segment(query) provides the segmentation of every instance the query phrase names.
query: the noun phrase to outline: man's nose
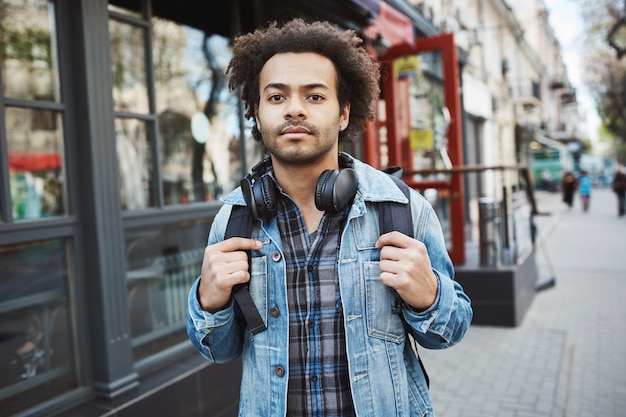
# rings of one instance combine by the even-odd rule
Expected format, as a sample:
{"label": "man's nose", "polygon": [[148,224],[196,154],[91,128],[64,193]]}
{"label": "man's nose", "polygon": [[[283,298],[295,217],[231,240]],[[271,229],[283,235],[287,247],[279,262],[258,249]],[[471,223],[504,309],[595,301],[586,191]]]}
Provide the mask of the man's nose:
{"label": "man's nose", "polygon": [[306,118],[306,111],[303,100],[299,98],[292,97],[288,101],[285,110],[285,116],[284,116],[286,120],[291,120],[295,119],[300,120]]}

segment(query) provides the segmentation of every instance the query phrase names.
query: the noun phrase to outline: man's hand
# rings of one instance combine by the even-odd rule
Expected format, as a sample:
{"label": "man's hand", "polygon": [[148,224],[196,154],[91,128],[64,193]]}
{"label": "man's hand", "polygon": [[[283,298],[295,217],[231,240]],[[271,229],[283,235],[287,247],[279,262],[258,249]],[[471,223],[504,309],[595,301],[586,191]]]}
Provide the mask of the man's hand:
{"label": "man's hand", "polygon": [[230,299],[233,286],[248,282],[250,278],[247,250],[258,250],[262,248],[262,243],[256,240],[238,237],[234,237],[209,246],[205,248],[201,272],[201,278],[198,290],[198,298],[203,310],[214,313],[223,308]]}
{"label": "man's hand", "polygon": [[437,279],[432,269],[426,246],[421,242],[399,232],[395,231],[381,235],[376,243],[376,247],[381,249],[380,258],[381,282],[385,285],[395,289],[406,304],[419,311],[426,310],[435,302],[438,288]]}

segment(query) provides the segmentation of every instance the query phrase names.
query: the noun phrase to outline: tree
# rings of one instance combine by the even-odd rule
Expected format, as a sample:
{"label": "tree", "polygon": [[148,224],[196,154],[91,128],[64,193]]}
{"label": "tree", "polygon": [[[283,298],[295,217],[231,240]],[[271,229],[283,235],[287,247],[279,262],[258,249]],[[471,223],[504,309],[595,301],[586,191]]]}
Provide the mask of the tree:
{"label": "tree", "polygon": [[[615,49],[610,45],[609,34],[613,35],[611,40],[626,48],[626,3],[622,0],[579,0],[586,27],[585,70],[585,81],[595,100],[597,109],[606,130],[612,134],[615,140],[616,150],[626,148],[626,58],[617,54]],[[615,30],[616,24],[623,21],[623,28]],[[626,155],[618,155],[618,159],[623,159]]]}

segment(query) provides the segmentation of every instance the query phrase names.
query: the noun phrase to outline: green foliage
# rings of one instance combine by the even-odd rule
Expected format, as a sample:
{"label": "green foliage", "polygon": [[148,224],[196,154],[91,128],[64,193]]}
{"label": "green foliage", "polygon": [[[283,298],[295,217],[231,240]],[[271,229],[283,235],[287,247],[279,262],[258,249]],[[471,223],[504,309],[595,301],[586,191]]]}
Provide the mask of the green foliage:
{"label": "green foliage", "polygon": [[40,60],[46,62],[51,62],[52,55],[50,33],[44,30],[30,28],[26,28],[23,32],[9,31],[4,31],[1,39],[0,37],[0,52],[3,60],[10,59],[14,59],[26,62],[31,62],[36,60]]}
{"label": "green foliage", "polygon": [[[616,24],[626,17],[626,3],[622,0],[575,0],[580,4],[585,24],[586,37],[585,60],[585,80],[588,87],[595,99],[597,109],[602,121],[604,129],[615,139],[615,144],[622,148],[626,145],[626,57],[618,59],[617,52],[609,44],[609,34]],[[617,32],[613,40],[618,42],[626,47],[626,21],[623,29]]]}

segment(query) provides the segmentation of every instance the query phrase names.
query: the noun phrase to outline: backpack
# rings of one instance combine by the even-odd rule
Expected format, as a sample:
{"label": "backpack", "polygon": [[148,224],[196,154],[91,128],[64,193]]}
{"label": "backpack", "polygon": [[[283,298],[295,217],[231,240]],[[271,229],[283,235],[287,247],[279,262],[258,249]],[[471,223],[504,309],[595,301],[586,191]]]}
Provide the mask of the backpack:
{"label": "backpack", "polygon": [[[402,171],[400,167],[393,166],[381,170],[392,179],[405,195],[409,201],[405,204],[396,202],[385,202],[377,203],[379,212],[379,230],[381,235],[393,231],[398,231],[412,237],[413,233],[413,222],[410,201],[410,188],[401,178]],[[247,284],[238,284],[233,289],[233,297],[240,312],[254,336],[267,329],[264,322],[249,293]],[[253,224],[252,217],[247,206],[233,206],[226,229],[224,239],[235,237],[251,237]],[[417,344],[400,312],[401,302],[399,295],[395,294],[396,300],[391,313],[400,315],[406,330],[407,335],[412,342],[413,348],[423,372],[428,386],[429,378],[417,352]],[[250,254],[248,250],[248,258],[250,261]]]}

